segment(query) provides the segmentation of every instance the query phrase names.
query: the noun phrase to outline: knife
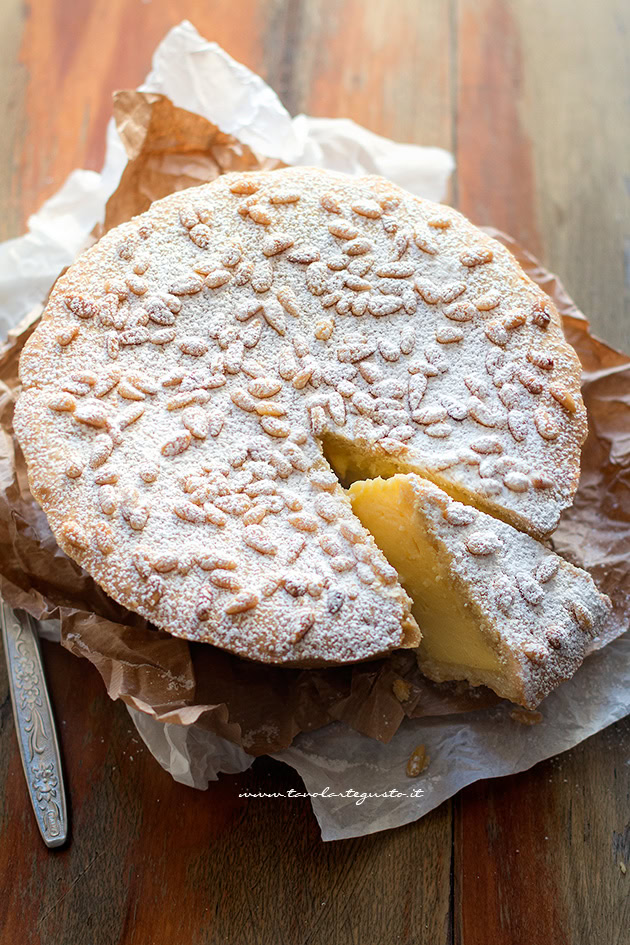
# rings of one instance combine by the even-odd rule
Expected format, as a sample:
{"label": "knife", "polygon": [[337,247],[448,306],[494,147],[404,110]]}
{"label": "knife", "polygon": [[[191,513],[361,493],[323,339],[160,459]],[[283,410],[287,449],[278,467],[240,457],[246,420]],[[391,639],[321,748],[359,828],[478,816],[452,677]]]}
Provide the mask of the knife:
{"label": "knife", "polygon": [[48,693],[35,623],[31,616],[23,612],[16,612],[0,599],[0,618],[5,655],[9,674],[10,691],[16,730],[25,777],[37,823],[44,842],[50,848],[59,847],[65,843],[68,833],[66,798],[57,736]]}

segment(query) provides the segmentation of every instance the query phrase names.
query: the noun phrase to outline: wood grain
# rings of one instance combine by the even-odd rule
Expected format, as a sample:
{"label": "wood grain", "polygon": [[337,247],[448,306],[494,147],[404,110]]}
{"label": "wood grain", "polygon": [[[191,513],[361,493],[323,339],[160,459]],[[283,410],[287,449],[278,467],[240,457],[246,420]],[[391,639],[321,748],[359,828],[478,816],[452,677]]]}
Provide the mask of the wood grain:
{"label": "wood grain", "polygon": [[[143,747],[122,705],[109,703],[94,669],[51,644],[44,648],[68,775],[72,808],[72,841],[67,850],[50,855],[40,842],[23,784],[4,670],[0,675],[0,945],[135,945],[185,943],[204,945],[341,945],[378,942],[410,945],[616,944],[629,942],[628,881],[618,864],[630,864],[629,719],[519,776],[472,786],[415,825],[361,839],[323,845],[308,801],[244,800],[238,792],[301,787],[293,770],[264,759],[243,775],[223,777],[203,794],[172,782]],[[459,161],[451,196],[477,222],[502,226],[530,246],[558,271],[603,336],[630,347],[628,265],[629,146],[627,41],[630,13],[622,0],[395,0],[212,0],[150,0],[41,0],[27,8],[18,0],[0,4],[0,120],[0,239],[19,234],[27,218],[75,166],[100,168],[112,90],[139,83],[150,67],[151,52],[164,33],[186,14],[203,33],[269,80],[292,112],[350,116],[382,135],[451,148]]]}
{"label": "wood grain", "polygon": [[454,803],[455,836],[454,863],[456,899],[462,910],[456,914],[456,942],[504,945],[529,945],[533,942],[575,943],[626,942],[628,934],[629,897],[627,879],[618,864],[626,863],[630,849],[628,754],[630,743],[630,725],[627,718],[570,751],[545,762],[524,774],[469,787]]}
{"label": "wood grain", "polygon": [[480,0],[456,0],[458,32],[456,125],[457,191],[460,209],[476,223],[494,225],[512,234],[557,272],[600,336],[626,351],[630,346],[630,126],[628,119],[628,89],[630,82],[627,51],[630,9],[623,0],[592,4],[589,0]]}
{"label": "wood grain", "polygon": [[301,782],[291,768],[263,759],[244,775],[224,777],[204,793],[176,784],[158,765],[141,743],[122,704],[110,704],[95,669],[52,644],[44,644],[44,658],[60,723],[60,734],[72,800],[72,844],[52,857],[43,849],[27,801],[14,734],[3,667],[0,696],[2,707],[0,793],[4,799],[0,819],[0,942],[97,945],[196,942],[241,945],[286,942],[370,942],[376,928],[384,941],[411,942],[422,928],[433,942],[447,942],[450,903],[451,825],[449,804],[412,826],[362,839],[323,845],[308,800],[239,799],[238,792],[301,789]]}

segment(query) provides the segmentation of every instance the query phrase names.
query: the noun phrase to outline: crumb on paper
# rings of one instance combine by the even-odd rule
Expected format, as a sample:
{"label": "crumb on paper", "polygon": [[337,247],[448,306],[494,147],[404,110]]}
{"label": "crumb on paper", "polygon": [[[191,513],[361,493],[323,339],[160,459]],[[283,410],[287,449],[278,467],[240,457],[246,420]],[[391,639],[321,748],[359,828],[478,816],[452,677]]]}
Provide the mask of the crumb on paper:
{"label": "crumb on paper", "polygon": [[541,712],[522,708],[516,708],[510,712],[510,716],[514,721],[524,725],[530,726],[538,724],[543,721],[543,716]]}
{"label": "crumb on paper", "polygon": [[409,699],[411,692],[411,684],[401,678],[397,678],[394,682],[392,687],[395,697],[402,703]]}
{"label": "crumb on paper", "polygon": [[407,776],[412,777],[418,777],[427,767],[430,761],[429,757],[426,753],[425,744],[420,744],[414,749],[407,762],[406,771]]}

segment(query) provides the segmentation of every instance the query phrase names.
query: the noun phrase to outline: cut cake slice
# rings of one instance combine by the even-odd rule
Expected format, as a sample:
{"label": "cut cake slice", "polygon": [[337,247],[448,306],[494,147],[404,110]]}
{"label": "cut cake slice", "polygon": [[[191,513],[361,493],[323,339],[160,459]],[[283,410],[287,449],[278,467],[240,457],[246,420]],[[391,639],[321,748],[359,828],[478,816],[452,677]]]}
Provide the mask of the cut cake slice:
{"label": "cut cake slice", "polygon": [[417,656],[422,672],[435,681],[466,680],[473,685],[486,685],[502,696],[532,709],[563,680],[573,676],[610,608],[610,600],[599,592],[589,574],[560,558],[539,542],[487,514],[453,500],[439,488],[414,474],[354,482],[349,491],[354,511],[398,573],[402,584],[414,602],[412,611],[423,633]]}

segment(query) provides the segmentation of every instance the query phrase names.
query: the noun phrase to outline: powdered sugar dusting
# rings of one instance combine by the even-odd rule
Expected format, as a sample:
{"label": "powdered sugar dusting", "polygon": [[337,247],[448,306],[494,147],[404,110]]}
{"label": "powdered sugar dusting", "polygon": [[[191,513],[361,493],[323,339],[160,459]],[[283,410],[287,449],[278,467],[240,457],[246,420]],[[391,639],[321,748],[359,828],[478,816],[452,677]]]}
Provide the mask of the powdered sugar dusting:
{"label": "powdered sugar dusting", "polygon": [[[354,179],[308,168],[273,172],[225,176],[209,185],[172,195],[107,235],[58,281],[41,324],[25,348],[20,371],[25,388],[16,411],[16,429],[27,458],[33,492],[44,508],[60,543],[116,598],[174,634],[211,642],[255,659],[313,664],[361,659],[400,646],[409,604],[365,530],[350,540],[344,522],[357,526],[341,487],[317,482],[329,473],[320,443],[330,436],[389,468],[416,469],[536,534],[551,530],[575,490],[585,423],[576,357],[562,338],[557,312],[505,251],[453,211],[413,197],[379,178]],[[212,558],[231,566],[203,567]]]}

